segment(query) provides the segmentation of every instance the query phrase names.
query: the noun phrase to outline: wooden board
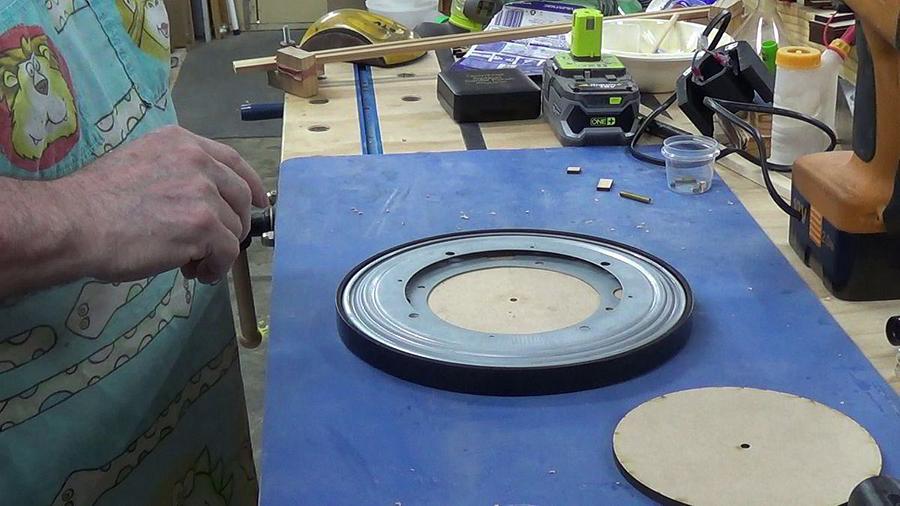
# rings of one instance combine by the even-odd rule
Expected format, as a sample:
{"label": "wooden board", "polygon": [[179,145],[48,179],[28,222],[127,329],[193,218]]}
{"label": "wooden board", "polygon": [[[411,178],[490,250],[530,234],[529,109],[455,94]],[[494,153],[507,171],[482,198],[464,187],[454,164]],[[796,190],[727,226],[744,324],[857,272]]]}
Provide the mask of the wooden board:
{"label": "wooden board", "polygon": [[[326,65],[324,79],[320,81],[319,93],[316,97],[307,99],[285,94],[285,104],[283,126],[282,159],[298,156],[312,156],[351,155],[360,153],[359,121],[354,77],[352,66],[347,64]],[[315,126],[325,126],[327,131],[314,132],[309,129]]]}
{"label": "wooden board", "polygon": [[571,275],[545,269],[518,267],[499,267],[472,271],[452,277],[435,286],[428,298],[428,305],[438,317],[456,326],[488,334],[531,334],[558,330],[578,324],[594,314],[600,307],[600,296],[592,286]]}
{"label": "wooden board", "polygon": [[[437,100],[436,91],[436,76],[439,71],[437,60],[432,52],[408,67],[388,69],[375,69],[373,76],[378,112],[382,127],[381,132],[385,154],[415,151],[427,151],[436,152],[462,150],[465,146],[458,126],[446,113]],[[401,73],[415,74],[413,77],[403,78],[397,76]],[[406,147],[414,143],[418,146],[412,150]]]}
{"label": "wooden board", "polygon": [[667,499],[690,505],[771,505],[782,504],[834,505],[845,503],[856,484],[881,472],[882,458],[877,444],[868,432],[852,419],[829,407],[811,400],[785,393],[747,388],[703,388],[672,393],[655,398],[630,411],[616,427],[613,438],[614,455],[625,473],[638,484]]}

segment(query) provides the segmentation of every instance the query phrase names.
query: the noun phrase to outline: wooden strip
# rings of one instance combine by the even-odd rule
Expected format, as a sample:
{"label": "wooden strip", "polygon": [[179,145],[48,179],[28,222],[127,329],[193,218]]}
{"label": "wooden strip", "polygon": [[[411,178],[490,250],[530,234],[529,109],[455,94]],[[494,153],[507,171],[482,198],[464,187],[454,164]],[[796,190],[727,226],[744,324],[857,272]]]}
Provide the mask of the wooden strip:
{"label": "wooden strip", "polygon": [[[342,48],[313,52],[317,59],[317,64],[358,61],[400,53],[423,51],[519,39],[568,33],[571,29],[571,22],[519,28],[450,35],[348,48]],[[275,70],[275,56],[234,61],[233,68],[236,73]],[[604,19],[611,20],[647,18],[667,18],[671,15],[669,11],[657,11],[618,16],[609,16]],[[709,6],[678,10],[681,19],[695,19],[708,16]]]}
{"label": "wooden strip", "polygon": [[[469,34],[456,34],[409,41],[401,41],[365,46],[361,46],[320,51],[315,53],[318,62],[326,63],[359,61],[382,56],[402,53],[434,50],[509,40],[516,40],[535,37],[566,34],[571,30],[571,23],[563,23],[499,30],[494,30]],[[655,12],[622,16],[611,16],[605,19],[638,18],[664,18],[668,16]],[[708,15],[709,8],[684,9],[686,17],[697,14]]]}
{"label": "wooden strip", "polygon": [[235,73],[240,73],[260,71],[268,71],[276,69],[275,56],[267,56],[265,57],[261,57],[241,60],[233,62],[233,68]]}
{"label": "wooden strip", "polygon": [[[325,63],[357,61],[393,54],[449,48],[509,40],[516,40],[535,37],[565,34],[571,32],[571,22],[469,33],[447,35],[422,39],[397,41],[372,45],[316,51],[317,61]],[[646,18],[651,19],[668,19],[672,11],[656,11],[626,15],[606,16],[604,20],[616,20]],[[707,6],[685,9],[677,9],[677,15],[683,20],[707,18],[710,10]]]}

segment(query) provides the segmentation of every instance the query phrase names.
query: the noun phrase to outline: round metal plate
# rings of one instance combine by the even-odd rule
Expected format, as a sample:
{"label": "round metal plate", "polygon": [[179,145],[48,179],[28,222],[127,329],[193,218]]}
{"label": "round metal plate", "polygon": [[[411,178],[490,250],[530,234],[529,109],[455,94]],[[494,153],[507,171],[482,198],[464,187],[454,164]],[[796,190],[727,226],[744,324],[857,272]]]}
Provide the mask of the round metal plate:
{"label": "round metal plate", "polygon": [[593,237],[553,231],[502,230],[459,233],[425,239],[388,250],[362,263],[347,275],[336,295],[342,339],[352,352],[371,364],[401,378],[436,387],[476,393],[519,395],[572,391],[620,381],[656,366],[683,344],[693,304],[690,288],[684,278],[661,260],[629,246]]}

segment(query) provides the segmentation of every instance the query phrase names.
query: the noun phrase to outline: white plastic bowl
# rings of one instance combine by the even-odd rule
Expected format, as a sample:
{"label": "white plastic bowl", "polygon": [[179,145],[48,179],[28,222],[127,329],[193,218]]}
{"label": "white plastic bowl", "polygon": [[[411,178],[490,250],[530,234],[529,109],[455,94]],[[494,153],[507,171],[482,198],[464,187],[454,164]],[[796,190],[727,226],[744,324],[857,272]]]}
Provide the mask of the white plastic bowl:
{"label": "white plastic bowl", "polygon": [[441,14],[438,10],[437,0],[367,0],[366,3],[367,10],[384,16],[394,20],[413,30],[421,23],[426,22],[433,22]]}
{"label": "white plastic bowl", "polygon": [[[700,37],[705,26],[700,24],[678,21],[666,38],[657,54],[650,53],[655,43],[665,30],[667,20],[644,19],[614,20],[605,21],[603,27],[603,51],[619,57],[642,91],[650,93],[664,93],[674,91],[677,77],[690,65]],[[734,41],[727,34],[723,34],[720,46]],[[715,30],[710,37],[715,35]]]}

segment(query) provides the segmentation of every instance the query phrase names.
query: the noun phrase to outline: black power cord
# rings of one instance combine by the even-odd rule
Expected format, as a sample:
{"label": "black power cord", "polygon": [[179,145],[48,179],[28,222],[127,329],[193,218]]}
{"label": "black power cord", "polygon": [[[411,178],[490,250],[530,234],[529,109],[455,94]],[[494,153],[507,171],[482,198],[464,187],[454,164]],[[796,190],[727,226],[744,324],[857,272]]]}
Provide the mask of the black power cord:
{"label": "black power cord", "polygon": [[722,12],[709,22],[702,33],[702,37],[708,37],[714,28],[719,30],[717,32],[707,49],[716,49],[722,37],[730,23],[732,16],[728,10]]}
{"label": "black power cord", "polygon": [[[766,153],[764,141],[756,128],[732,112],[737,111],[759,112],[788,117],[811,124],[825,133],[829,138],[829,144],[825,151],[831,151],[837,146],[837,137],[833,130],[826,124],[816,118],[792,110],[766,105],[715,99],[711,97],[705,97],[703,103],[726,121],[746,132],[756,144],[759,153]],[[790,206],[776,191],[770,177],[770,171],[789,171],[791,167],[770,163],[764,158],[758,158],[742,148],[727,147],[718,154],[717,160],[732,154],[736,154],[761,167],[764,181],[770,196],[781,209],[791,216],[799,220],[801,217],[799,212]],[[644,119],[628,147],[630,154],[640,160],[660,166],[665,166],[665,160],[637,151],[637,141],[641,132],[647,129],[649,124],[660,114],[675,102],[674,94]]]}
{"label": "black power cord", "polygon": [[[669,108],[677,99],[677,94],[673,93],[664,102],[642,121],[638,128],[632,136],[631,141],[627,147],[630,154],[634,157],[640,160],[657,165],[665,165],[665,160],[641,152],[637,150],[638,142],[643,134],[646,132],[656,117]],[[723,11],[707,24],[702,33],[703,38],[709,37],[713,30],[717,29],[717,33],[710,42],[707,48],[711,50],[717,48],[720,42],[722,37],[730,23],[732,16],[729,11]],[[719,158],[726,156],[732,152],[727,150],[720,154]]]}
{"label": "black power cord", "polygon": [[[642,152],[637,149],[638,143],[643,134],[652,128],[653,123],[657,117],[675,102],[677,95],[673,94],[664,101],[660,106],[645,117],[632,137],[630,142],[627,146],[628,151],[631,156],[645,162],[664,167],[666,163],[664,159]],[[747,153],[740,148],[730,147],[726,147],[720,151],[720,153],[715,160],[719,160],[731,154],[744,152],[748,156],[752,157],[751,153]],[[757,165],[759,165],[759,161],[754,161]],[[684,134],[690,134],[688,131]]]}
{"label": "black power cord", "polygon": [[[814,117],[792,110],[767,105],[718,99],[714,99],[717,103],[721,104],[731,110],[764,113],[791,118],[813,125],[829,137],[829,146],[823,151],[834,151],[838,141],[836,134],[828,125]],[[657,108],[649,114],[639,126],[627,147],[631,155],[640,160],[660,166],[666,165],[664,159],[643,153],[637,150],[637,145],[640,138],[650,127],[655,118],[674,103],[676,96],[672,95]],[[761,160],[748,152],[738,147],[726,147],[717,158],[717,160],[734,153],[738,154],[752,163],[761,166]],[[768,169],[775,172],[791,172],[790,166],[767,162]]]}
{"label": "black power cord", "polygon": [[[829,152],[834,150],[837,145],[838,141],[836,134],[827,124],[816,118],[793,110],[766,105],[733,101],[721,99],[714,99],[717,103],[722,105],[732,111],[741,111],[766,113],[778,116],[782,116],[798,120],[812,125],[819,129],[829,137],[829,145],[824,151]],[[769,169],[779,172],[790,172],[791,167],[770,162],[766,162]],[[740,154],[746,159],[757,165],[762,165],[760,159],[742,150],[737,150],[736,152]]]}
{"label": "black power cord", "polygon": [[677,95],[673,92],[663,103],[644,118],[631,138],[631,140],[627,147],[629,153],[635,158],[652,164],[664,166],[666,161],[657,157],[640,152],[637,148],[638,142],[641,137],[655,119],[659,115],[670,107],[677,99]]}
{"label": "black power cord", "polygon": [[[745,131],[755,142],[759,153],[765,153],[766,149],[765,144],[757,129],[741,118],[729,110],[723,105],[725,101],[718,101],[710,97],[705,97],[702,103],[730,122],[735,126]],[[766,188],[771,197],[775,202],[777,206],[794,219],[801,220],[801,213],[795,209],[778,194],[771,180],[769,164],[764,157],[757,159],[762,169],[762,174]],[[737,152],[749,160],[752,155],[742,150]],[[745,105],[746,104],[730,102],[733,104]],[[827,125],[822,124],[827,128]]]}
{"label": "black power cord", "polygon": [[[809,124],[823,131],[829,138],[829,145],[825,151],[831,151],[837,146],[837,136],[828,125],[814,117],[792,110],[766,105],[705,97],[702,103],[730,124],[746,132],[756,144],[758,152],[764,155],[766,151],[766,146],[758,130],[732,111],[756,112],[792,118]],[[725,146],[716,158],[718,160],[735,153],[747,160],[761,167],[766,189],[778,207],[795,219],[801,219],[801,214],[778,194],[771,180],[770,171],[781,172],[790,172],[792,167],[769,162],[763,157],[756,157],[741,147],[733,147]],[[637,149],[640,138],[654,123],[657,117],[674,104],[677,99],[677,94],[673,93],[658,107],[645,117],[632,137],[627,147],[630,154],[637,159],[663,167],[666,163],[664,159],[641,152]],[[702,34],[707,37],[718,25],[720,29],[707,50],[699,50],[706,52],[717,47],[721,36],[731,19],[730,14],[726,10],[709,23]]]}

